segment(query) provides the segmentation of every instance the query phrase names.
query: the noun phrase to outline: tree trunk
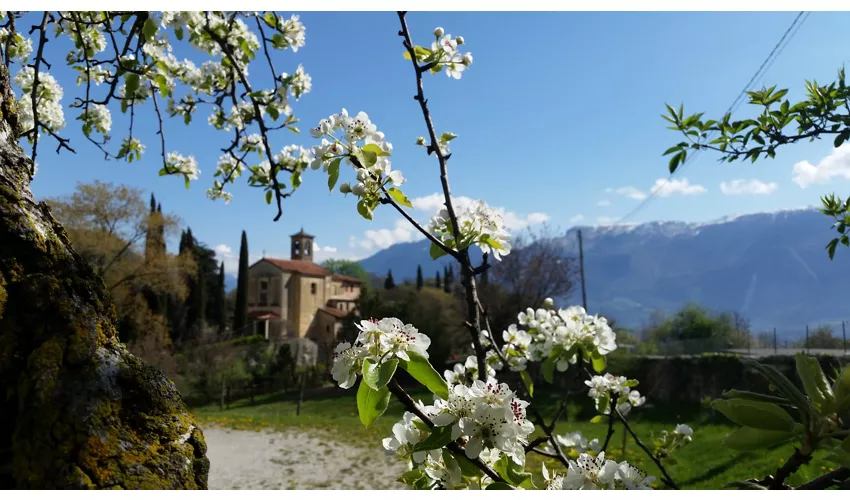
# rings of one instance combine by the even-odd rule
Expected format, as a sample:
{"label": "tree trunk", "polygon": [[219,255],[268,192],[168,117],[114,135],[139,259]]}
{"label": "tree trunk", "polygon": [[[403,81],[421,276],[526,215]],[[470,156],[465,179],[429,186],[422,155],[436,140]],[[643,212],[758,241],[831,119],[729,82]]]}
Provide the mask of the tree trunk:
{"label": "tree trunk", "polygon": [[118,340],[115,311],[103,282],[74,250],[64,229],[52,216],[46,204],[36,202],[30,190],[29,170],[32,164],[15,139],[17,123],[7,69],[0,64],[0,489],[129,488],[165,489],[206,488],[209,465],[203,434],[173,385],[159,370],[132,356]]}

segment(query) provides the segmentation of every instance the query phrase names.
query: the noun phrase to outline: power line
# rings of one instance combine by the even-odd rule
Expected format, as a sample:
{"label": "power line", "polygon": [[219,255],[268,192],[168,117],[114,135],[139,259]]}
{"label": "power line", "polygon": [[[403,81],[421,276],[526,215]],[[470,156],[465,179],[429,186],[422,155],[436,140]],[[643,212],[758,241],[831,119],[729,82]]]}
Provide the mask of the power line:
{"label": "power line", "polygon": [[[747,83],[727,110],[725,114],[729,114],[734,113],[743,101],[743,98],[756,80],[767,72],[782,52],[811,13],[809,12],[801,11],[787,29],[758,69]],[[676,173],[680,173],[698,156],[702,149],[697,149],[693,154],[689,155],[684,163],[675,172],[670,174],[664,182],[651,191],[647,197],[635,208],[617,221],[615,225],[620,224],[634,215],[649,205],[661,191],[673,178]]]}

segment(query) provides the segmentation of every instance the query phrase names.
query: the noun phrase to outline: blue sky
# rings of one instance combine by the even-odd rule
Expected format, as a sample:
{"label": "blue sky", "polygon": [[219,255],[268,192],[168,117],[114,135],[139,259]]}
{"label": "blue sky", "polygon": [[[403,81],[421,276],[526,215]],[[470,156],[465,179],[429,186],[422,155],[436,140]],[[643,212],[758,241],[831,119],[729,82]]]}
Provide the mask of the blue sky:
{"label": "blue sky", "polygon": [[[475,62],[458,82],[442,74],[426,77],[425,88],[437,130],[457,133],[449,169],[453,194],[483,200],[505,209],[514,228],[546,219],[553,228],[565,229],[573,225],[607,223],[628,213],[667,171],[662,152],[680,139],[660,118],[666,102],[718,117],[726,110],[797,14],[783,13],[410,13],[407,18],[416,44],[429,45],[435,25],[454,35],[463,35]],[[138,132],[148,149],[141,163],[104,162],[101,154],[82,139],[72,113],[65,115],[78,154],[54,154],[50,140],[39,151],[39,171],[32,188],[39,198],[69,194],[76,183],[98,179],[154,191],[166,211],[178,213],[200,241],[217,248],[231,273],[242,229],[247,230],[251,256],[288,256],[289,236],[302,228],[316,236],[320,257],[365,257],[392,243],[418,237],[388,206],[379,208],[372,223],[356,214],[354,198],[328,193],[325,173],[309,171],[300,190],[285,202],[282,220],[273,223],[274,208],[266,205],[260,191],[239,182],[230,205],[205,198],[225,136],[210,129],[202,113],[189,128],[176,120],[166,123],[168,149],[197,157],[202,174],[187,192],[180,178],[157,177],[159,154],[152,109],[136,114]],[[274,150],[293,143],[311,146],[316,142],[305,132],[323,118],[345,107],[351,112],[365,111],[394,145],[393,165],[407,176],[405,191],[421,208],[412,212],[424,224],[433,213],[439,185],[437,163],[413,143],[417,136],[426,135],[421,114],[413,98],[415,81],[408,61],[402,60],[397,16],[393,12],[300,14],[308,30],[305,48],[276,55],[277,71],[293,72],[301,62],[314,81],[312,92],[293,105],[304,133],[274,135]],[[788,147],[773,160],[721,165],[712,154],[702,154],[678,176],[683,188],[655,200],[629,222],[653,220],[704,221],[731,214],[815,205],[823,191],[847,192],[850,155],[834,152],[830,141]],[[813,13],[756,87],[768,84],[791,88],[791,99],[801,97],[804,79],[830,82],[847,59],[846,28],[850,14]],[[70,72],[57,69],[56,76],[65,87],[65,105],[77,94]],[[736,179],[764,193],[724,194]],[[58,68],[65,51],[57,44],[46,48]],[[113,136],[120,138],[122,121],[113,109]],[[738,112],[752,114],[751,106],[743,105]]]}

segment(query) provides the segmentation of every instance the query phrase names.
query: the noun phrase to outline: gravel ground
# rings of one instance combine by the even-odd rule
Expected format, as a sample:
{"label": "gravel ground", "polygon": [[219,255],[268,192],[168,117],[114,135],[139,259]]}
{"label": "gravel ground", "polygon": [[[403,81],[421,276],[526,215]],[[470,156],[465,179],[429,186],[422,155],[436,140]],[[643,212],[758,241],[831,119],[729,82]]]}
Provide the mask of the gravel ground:
{"label": "gravel ground", "polygon": [[395,481],[406,469],[405,464],[386,454],[379,446],[374,449],[367,449],[329,441],[301,430],[288,432],[235,430],[210,425],[203,430],[208,449],[207,455],[210,461],[209,489],[271,490],[282,489],[403,489],[404,485]]}

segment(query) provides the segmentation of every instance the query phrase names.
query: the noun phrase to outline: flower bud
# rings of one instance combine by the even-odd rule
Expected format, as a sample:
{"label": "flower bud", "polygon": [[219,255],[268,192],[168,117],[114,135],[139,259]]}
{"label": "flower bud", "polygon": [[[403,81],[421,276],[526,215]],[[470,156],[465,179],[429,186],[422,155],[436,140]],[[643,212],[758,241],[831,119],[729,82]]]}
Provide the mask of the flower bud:
{"label": "flower bud", "polygon": [[472,64],[473,60],[471,53],[467,52],[463,57],[462,59],[462,63],[466,66],[468,66]]}
{"label": "flower bud", "polygon": [[550,309],[554,306],[554,302],[552,298],[546,298],[543,302],[543,307],[548,310],[549,309]]}
{"label": "flower bud", "polygon": [[416,145],[423,147],[425,146],[425,138],[421,136],[416,138]]}
{"label": "flower bud", "polygon": [[464,44],[464,38],[461,36],[457,36],[455,40],[456,40],[457,45],[461,45]]}
{"label": "flower bud", "polygon": [[434,31],[434,35],[437,37],[439,37],[443,36],[444,32],[443,28],[441,27],[437,27]]}
{"label": "flower bud", "polygon": [[341,193],[346,194],[350,193],[353,191],[352,190],[349,183],[344,183],[342,184],[341,184],[339,189]]}
{"label": "flower bud", "polygon": [[359,197],[365,194],[365,186],[363,183],[359,183],[353,187],[351,191],[354,195]]}

